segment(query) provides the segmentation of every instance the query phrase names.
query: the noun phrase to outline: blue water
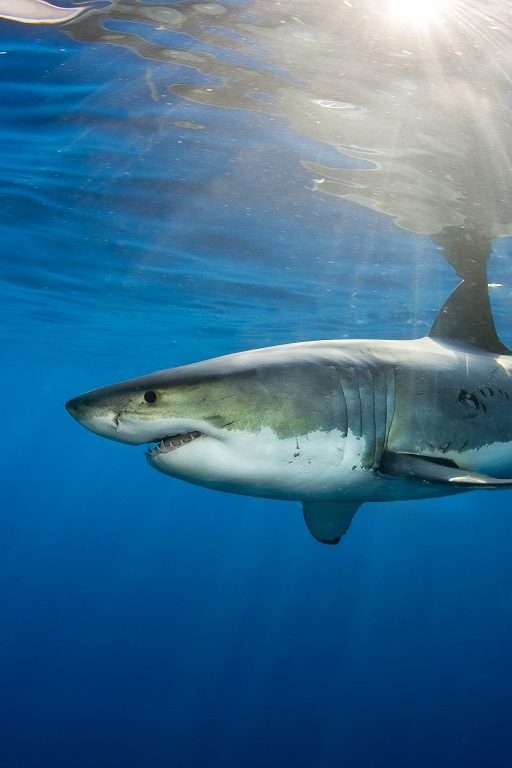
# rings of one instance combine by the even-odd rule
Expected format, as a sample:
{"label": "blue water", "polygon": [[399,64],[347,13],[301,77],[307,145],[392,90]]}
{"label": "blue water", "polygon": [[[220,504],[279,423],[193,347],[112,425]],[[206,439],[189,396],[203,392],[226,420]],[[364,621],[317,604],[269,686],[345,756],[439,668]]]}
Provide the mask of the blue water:
{"label": "blue water", "polygon": [[[416,337],[426,332],[456,279],[429,238],[398,230],[390,217],[338,198],[315,194],[302,158],[339,166],[356,162],[295,129],[285,118],[260,111],[201,104],[173,94],[169,84],[203,82],[206,76],[188,68],[137,55],[129,46],[74,41],[64,30],[0,23],[0,116],[2,419],[3,446],[0,533],[0,768],[104,768],[367,767],[511,766],[512,526],[509,492],[467,494],[448,499],[363,506],[339,547],[321,547],[307,532],[298,505],[225,495],[189,486],[154,472],[145,462],[143,449],[112,443],[84,431],[64,412],[64,401],[88,389],[157,369],[250,347],[325,337]],[[492,295],[501,336],[510,345],[510,242],[504,238],[495,244],[490,279],[506,286]]]}

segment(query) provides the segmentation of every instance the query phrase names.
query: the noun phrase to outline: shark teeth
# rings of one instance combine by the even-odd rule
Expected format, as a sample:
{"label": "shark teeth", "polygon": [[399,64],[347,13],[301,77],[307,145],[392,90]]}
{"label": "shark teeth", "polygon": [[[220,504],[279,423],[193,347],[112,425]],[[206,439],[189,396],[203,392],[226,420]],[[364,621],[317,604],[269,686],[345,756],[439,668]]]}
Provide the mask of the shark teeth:
{"label": "shark teeth", "polygon": [[201,437],[202,433],[198,431],[192,431],[186,433],[165,437],[159,442],[157,446],[147,451],[147,455],[149,458],[153,458],[159,455],[171,452],[186,444],[187,444],[200,437]]}

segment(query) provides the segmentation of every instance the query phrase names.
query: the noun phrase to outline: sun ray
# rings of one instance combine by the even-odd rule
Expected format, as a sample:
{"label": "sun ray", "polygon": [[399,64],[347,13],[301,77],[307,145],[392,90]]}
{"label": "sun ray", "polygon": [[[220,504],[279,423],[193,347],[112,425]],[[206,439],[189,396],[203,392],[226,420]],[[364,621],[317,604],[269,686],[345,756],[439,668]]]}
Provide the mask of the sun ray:
{"label": "sun ray", "polygon": [[421,26],[435,20],[446,4],[443,0],[392,0],[390,7],[390,15],[394,20],[408,24]]}

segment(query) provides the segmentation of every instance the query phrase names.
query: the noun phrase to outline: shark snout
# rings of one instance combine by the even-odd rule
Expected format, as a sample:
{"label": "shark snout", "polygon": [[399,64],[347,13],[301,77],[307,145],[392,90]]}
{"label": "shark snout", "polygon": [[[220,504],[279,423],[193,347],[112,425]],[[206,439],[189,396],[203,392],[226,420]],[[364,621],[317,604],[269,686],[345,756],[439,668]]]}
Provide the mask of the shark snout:
{"label": "shark snout", "polygon": [[[158,440],[168,434],[167,424],[162,424],[161,421],[141,418],[129,408],[130,404],[129,400],[124,394],[120,397],[103,396],[104,390],[97,390],[69,400],[65,406],[70,415],[83,426],[92,432],[116,441],[133,445],[137,445]],[[168,433],[173,433],[172,428]]]}
{"label": "shark snout", "polygon": [[72,416],[80,422],[86,412],[87,404],[84,402],[85,398],[81,397],[77,397],[69,400],[65,405],[67,410],[70,414]]}
{"label": "shark snout", "polygon": [[86,395],[82,395],[68,401],[65,406],[70,415],[86,428],[96,433],[109,438],[123,441],[122,437],[118,435],[120,423],[119,418],[120,414],[113,409],[99,406],[97,401],[93,397]]}
{"label": "shark snout", "polygon": [[68,412],[78,421],[83,424],[100,417],[103,421],[107,416],[110,421],[114,421],[115,411],[110,408],[102,407],[93,396],[87,394],[76,397],[68,401],[65,405]]}

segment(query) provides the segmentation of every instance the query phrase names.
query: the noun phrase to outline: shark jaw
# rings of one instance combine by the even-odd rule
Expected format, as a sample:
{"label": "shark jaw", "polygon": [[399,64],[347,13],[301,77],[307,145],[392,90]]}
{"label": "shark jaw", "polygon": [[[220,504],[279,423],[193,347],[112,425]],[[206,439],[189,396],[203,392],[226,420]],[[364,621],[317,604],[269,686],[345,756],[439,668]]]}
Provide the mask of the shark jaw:
{"label": "shark jaw", "polygon": [[146,454],[148,459],[155,458],[160,455],[169,453],[174,451],[186,444],[201,437],[202,433],[195,430],[196,431],[187,432],[182,434],[172,435],[161,439],[155,447],[147,450]]}

